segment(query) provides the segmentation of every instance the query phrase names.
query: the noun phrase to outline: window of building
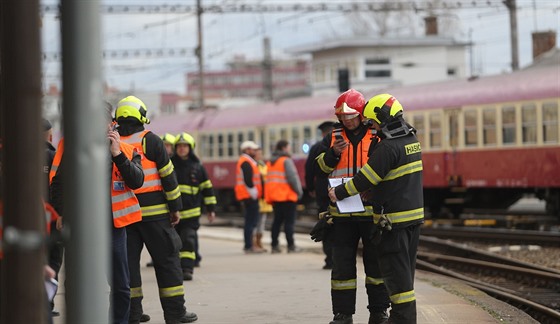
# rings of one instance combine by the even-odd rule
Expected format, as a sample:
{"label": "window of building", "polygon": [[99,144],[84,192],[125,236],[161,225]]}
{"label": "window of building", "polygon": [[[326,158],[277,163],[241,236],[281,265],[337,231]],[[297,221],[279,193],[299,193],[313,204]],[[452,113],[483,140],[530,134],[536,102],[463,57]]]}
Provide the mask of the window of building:
{"label": "window of building", "polygon": [[496,127],[496,109],[489,107],[483,109],[483,141],[484,145],[495,145],[497,140]]}
{"label": "window of building", "polygon": [[441,124],[441,114],[437,113],[433,113],[429,115],[430,127],[430,148],[441,148],[442,144]]}
{"label": "window of building", "polygon": [[516,140],[515,107],[511,106],[506,106],[502,108],[502,140],[503,144],[515,144]]}
{"label": "window of building", "polygon": [[387,77],[391,77],[391,71],[389,70],[366,70],[365,73],[365,77],[368,78],[379,78],[383,77],[383,78]]}
{"label": "window of building", "polygon": [[543,134],[543,139],[544,143],[559,143],[558,134],[558,115],[559,113],[558,108],[558,104],[555,102],[545,102],[543,105],[543,127],[544,125]]}
{"label": "window of building", "polygon": [[522,129],[522,139],[523,143],[527,144],[536,143],[537,135],[537,128],[536,107],[534,103],[528,103],[530,104],[525,104],[521,107]]}
{"label": "window of building", "polygon": [[450,76],[454,76],[458,73],[457,72],[456,68],[447,68],[447,75]]}
{"label": "window of building", "polygon": [[414,115],[413,118],[413,125],[412,125],[417,131],[416,135],[421,145],[425,144],[424,140],[425,134],[425,129],[424,116],[422,115]]}
{"label": "window of building", "polygon": [[365,60],[365,64],[368,65],[377,65],[384,64],[382,65],[390,64],[390,59],[388,58],[366,58]]}
{"label": "window of building", "polygon": [[477,111],[475,110],[466,110],[464,115],[465,129],[465,145],[468,146],[476,146],[477,144]]}

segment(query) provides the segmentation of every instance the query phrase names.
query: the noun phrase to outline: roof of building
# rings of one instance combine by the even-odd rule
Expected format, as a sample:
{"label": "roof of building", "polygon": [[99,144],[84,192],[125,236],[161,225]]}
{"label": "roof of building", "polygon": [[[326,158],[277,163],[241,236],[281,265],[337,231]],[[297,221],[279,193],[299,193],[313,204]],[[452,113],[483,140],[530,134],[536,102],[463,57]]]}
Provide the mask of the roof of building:
{"label": "roof of building", "polygon": [[360,37],[332,40],[328,40],[318,43],[309,44],[291,48],[286,51],[296,54],[311,53],[332,49],[354,47],[378,47],[382,46],[405,47],[432,46],[467,46],[471,43],[456,40],[452,38],[440,36],[422,36],[424,37],[388,38]]}
{"label": "roof of building", "polygon": [[532,63],[524,69],[539,67],[553,66],[557,66],[560,65],[560,48],[554,48],[544,53],[543,53],[535,58],[533,63]]}

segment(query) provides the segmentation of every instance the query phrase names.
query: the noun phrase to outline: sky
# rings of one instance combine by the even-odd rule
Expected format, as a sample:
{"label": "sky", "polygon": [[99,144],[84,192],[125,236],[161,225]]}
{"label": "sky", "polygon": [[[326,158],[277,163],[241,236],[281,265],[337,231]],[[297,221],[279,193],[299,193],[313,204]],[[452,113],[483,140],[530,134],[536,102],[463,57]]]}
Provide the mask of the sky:
{"label": "sky", "polygon": [[[206,71],[224,69],[226,63],[236,56],[259,60],[263,57],[263,37],[270,37],[273,59],[290,58],[289,49],[304,45],[319,43],[328,39],[351,37],[357,34],[378,35],[381,28],[374,22],[386,17],[387,37],[421,36],[424,32],[423,18],[426,12],[392,12],[387,14],[328,12],[244,13],[205,13],[202,18],[203,28],[203,51]],[[131,51],[135,50],[186,49],[186,55],[166,55],[156,58],[108,58],[103,61],[104,74],[107,85],[123,90],[134,90],[185,93],[185,73],[197,71],[198,65],[194,52],[197,42],[196,14],[108,14],[102,15],[102,45],[104,50]],[[472,61],[466,56],[466,65],[472,64],[474,75],[490,75],[510,71],[511,61],[509,18],[508,9],[498,0],[429,0],[438,3],[477,3],[477,8],[466,8],[455,10],[433,10],[439,19],[441,33],[455,39],[474,43]],[[560,44],[560,2],[556,0],[517,0],[520,68],[528,65],[532,60],[531,32],[536,31],[557,31],[557,48]],[[43,51],[49,54],[43,62],[44,84],[60,84],[60,62],[52,58],[52,53],[58,53],[60,48],[59,19],[55,14],[44,14],[42,35]],[[357,1],[328,0],[202,0],[202,5],[285,4],[349,3]],[[195,5],[197,0],[102,0],[101,5]],[[57,0],[41,0],[42,5],[57,4]],[[421,4],[423,0],[410,1],[400,0],[408,3],[413,2]],[[384,2],[380,0],[369,1],[375,3]]]}

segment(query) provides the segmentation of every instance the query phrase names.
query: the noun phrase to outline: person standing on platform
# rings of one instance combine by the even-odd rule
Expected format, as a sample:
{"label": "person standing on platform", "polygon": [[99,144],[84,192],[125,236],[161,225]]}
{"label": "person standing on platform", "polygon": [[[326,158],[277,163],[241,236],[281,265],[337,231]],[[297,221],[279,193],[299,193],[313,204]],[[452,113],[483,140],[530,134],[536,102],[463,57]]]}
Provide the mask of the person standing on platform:
{"label": "person standing on platform", "polygon": [[[357,285],[357,278],[356,267],[358,245],[361,239],[363,247],[363,259],[365,274],[365,285],[368,298],[368,309],[370,313],[369,323],[383,323],[388,317],[386,310],[390,304],[387,292],[380,271],[375,248],[369,237],[373,227],[373,208],[370,203],[364,202],[364,212],[344,213],[339,212],[335,204],[329,205],[328,210],[334,221],[331,229],[333,244],[333,268],[331,272],[331,295],[334,318],[331,324],[349,324],[353,321],[352,316],[355,312]],[[350,89],[339,96],[334,107],[336,116],[340,122],[329,135],[323,139],[323,145],[329,148],[317,158],[317,169],[322,177],[349,179],[367,164],[370,148],[375,145],[378,139],[362,121],[361,113],[365,104],[365,100],[362,94],[354,89]]]}
{"label": "person standing on platform", "polygon": [[288,253],[300,252],[301,250],[295,245],[294,234],[294,228],[296,216],[296,207],[297,201],[303,196],[303,191],[297,170],[293,161],[290,156],[290,145],[288,141],[284,140],[279,140],[276,145],[276,149],[267,165],[267,180],[265,184],[265,200],[273,206],[274,217],[271,232],[271,253],[281,253],[278,240],[280,229],[283,223],[288,247]]}
{"label": "person standing on platform", "polygon": [[[266,221],[269,213],[273,212],[272,206],[265,201],[264,196],[264,191],[263,189],[263,194],[259,198],[259,210],[260,214],[255,230],[253,243],[256,248],[263,250],[267,252],[262,243],[262,240],[266,225]],[[261,175],[261,183],[264,189],[265,188],[265,184],[267,175],[267,166],[265,161],[264,161],[261,147],[256,152],[255,159],[258,165],[258,168]]]}
{"label": "person standing on platform", "polygon": [[182,247],[180,251],[180,255],[183,280],[189,281],[193,279],[193,275],[195,263],[199,249],[197,232],[200,226],[200,217],[202,213],[203,204],[207,212],[208,222],[213,222],[215,218],[215,207],[217,203],[212,184],[204,167],[194,152],[195,146],[195,140],[189,133],[181,133],[175,137],[175,153],[171,159],[176,172],[180,190],[183,208],[179,211],[180,217],[180,223],[175,227],[182,241]]}
{"label": "person standing on platform", "polygon": [[424,221],[421,146],[415,134],[416,130],[404,121],[403,108],[396,98],[389,94],[381,94],[373,97],[368,101],[363,110],[364,122],[372,126],[382,139],[374,148],[368,161],[352,179],[345,183],[329,190],[329,197],[334,202],[344,198],[371,190],[370,200],[374,207],[374,218],[375,224],[372,235],[379,258],[380,269],[392,303],[389,323],[416,323],[417,319],[414,287],[415,265],[421,225]]}
{"label": "person standing on platform", "polygon": [[[319,141],[311,146],[305,165],[305,177],[306,187],[311,197],[315,197],[317,204],[319,213],[327,211],[329,203],[328,192],[328,179],[323,176],[317,176],[316,163],[316,158],[322,153],[326,152],[328,148],[324,146],[323,142]],[[322,245],[325,256],[325,262],[323,269],[327,270],[332,269],[332,237],[330,231],[324,233],[322,241]],[[317,127],[321,131],[322,139],[332,131],[335,123],[331,121],[325,121]]]}
{"label": "person standing on platform", "polygon": [[239,201],[243,209],[244,217],[244,252],[248,254],[253,253],[263,253],[263,250],[253,245],[253,233],[258,222],[259,214],[259,204],[258,199],[262,196],[263,192],[261,176],[258,167],[258,165],[254,158],[257,150],[261,148],[254,141],[245,141],[240,145],[241,154],[237,162],[236,169],[236,183],[234,189],[236,200]]}
{"label": "person standing on platform", "polygon": [[[111,301],[110,305],[113,323],[118,324],[127,324],[129,319],[130,305],[130,283],[127,250],[127,238],[126,227],[130,225],[141,221],[141,212],[138,200],[134,194],[133,189],[140,188],[144,182],[144,177],[139,154],[135,152],[134,147],[121,141],[120,136],[111,123],[112,107],[107,102],[106,107],[108,125],[107,128],[109,144],[109,150],[111,155],[110,168],[110,190],[111,210],[108,214],[113,219],[111,253],[112,257],[111,288]],[[59,145],[57,152],[54,159],[58,166],[52,179],[51,188],[51,195],[53,207],[63,216],[64,185],[63,181],[63,157],[64,145]]]}
{"label": "person standing on platform", "polygon": [[140,268],[140,257],[144,245],[146,245],[154,264],[159,291],[159,295],[166,324],[190,323],[198,319],[197,314],[186,311],[182,273],[180,264],[179,253],[182,244],[179,236],[173,227],[180,221],[179,212],[182,208],[181,197],[175,171],[160,137],[145,129],[144,125],[150,122],[147,116],[147,107],[141,100],[133,96],[129,96],[119,101],[115,114],[115,119],[119,125],[118,130],[123,141],[135,147],[136,151],[143,156],[141,160],[145,175],[145,180],[142,187],[134,191],[139,201],[142,212],[142,221],[131,225],[127,228],[128,240],[128,254],[130,270],[131,302],[130,323],[138,323],[143,315],[142,304],[143,295]]}

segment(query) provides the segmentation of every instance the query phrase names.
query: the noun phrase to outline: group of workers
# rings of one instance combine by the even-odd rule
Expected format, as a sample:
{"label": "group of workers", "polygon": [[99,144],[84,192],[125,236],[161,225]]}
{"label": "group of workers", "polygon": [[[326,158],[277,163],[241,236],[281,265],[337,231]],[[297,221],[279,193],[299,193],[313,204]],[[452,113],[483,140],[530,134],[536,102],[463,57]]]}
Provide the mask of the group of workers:
{"label": "group of workers", "polygon": [[[324,138],[312,147],[306,166],[306,181],[309,192],[316,197],[321,218],[310,233],[313,240],[322,242],[326,256],[324,269],[331,269],[331,298],[334,317],[330,324],[352,324],[355,312],[357,285],[357,253],[360,239],[362,243],[366,293],[368,297],[369,323],[416,323],[416,300],[414,292],[415,263],[421,225],[424,221],[421,148],[413,127],[404,120],[402,104],[390,94],[376,95],[367,101],[360,92],[350,89],[339,96],[334,107],[338,123],[327,122],[320,125]],[[140,257],[144,244],[151,255],[159,289],[159,294],[166,324],[190,323],[198,319],[197,315],[186,310],[183,280],[192,280],[194,268],[200,260],[197,232],[204,207],[210,222],[214,220],[216,200],[208,174],[195,154],[195,139],[187,133],[158,136],[143,127],[149,123],[146,105],[138,98],[130,96],[120,100],[114,114],[109,103],[106,108],[110,161],[110,213],[113,224],[112,239],[111,312],[114,323],[137,323],[149,321],[149,315],[143,313],[142,304],[143,295],[140,271]],[[240,147],[241,153],[236,168],[235,196],[242,206],[245,220],[243,249],[245,253],[266,253],[261,241],[264,223],[271,206],[274,214],[271,231],[271,253],[280,253],[279,234],[283,224],[287,243],[287,252],[300,252],[294,241],[294,225],[296,217],[296,203],[304,195],[296,167],[290,156],[290,143],[280,139],[270,160],[265,163],[262,159],[261,147],[253,141],[244,141]],[[54,154],[49,176],[51,205],[63,216],[63,139]],[[358,194],[363,206],[359,211],[345,212],[339,205],[340,201]],[[60,252],[54,249],[52,253],[60,263]],[[339,185],[329,185],[333,179],[342,180]]]}
{"label": "group of workers", "polygon": [[[355,311],[357,284],[356,261],[358,246],[361,239],[365,277],[365,286],[368,299],[369,324],[386,323],[417,323],[416,300],[414,292],[414,274],[420,227],[424,220],[421,148],[413,127],[404,120],[402,104],[390,94],[379,94],[366,101],[362,93],[350,88],[339,96],[334,106],[338,124],[324,123],[319,126],[324,132],[323,140],[312,148],[306,164],[306,180],[309,189],[315,192],[320,213],[320,219],[310,233],[312,240],[322,241],[326,256],[324,269],[331,269],[331,298],[334,317],[330,324],[352,324]],[[350,212],[345,211],[337,202],[358,194],[364,208]]]}

